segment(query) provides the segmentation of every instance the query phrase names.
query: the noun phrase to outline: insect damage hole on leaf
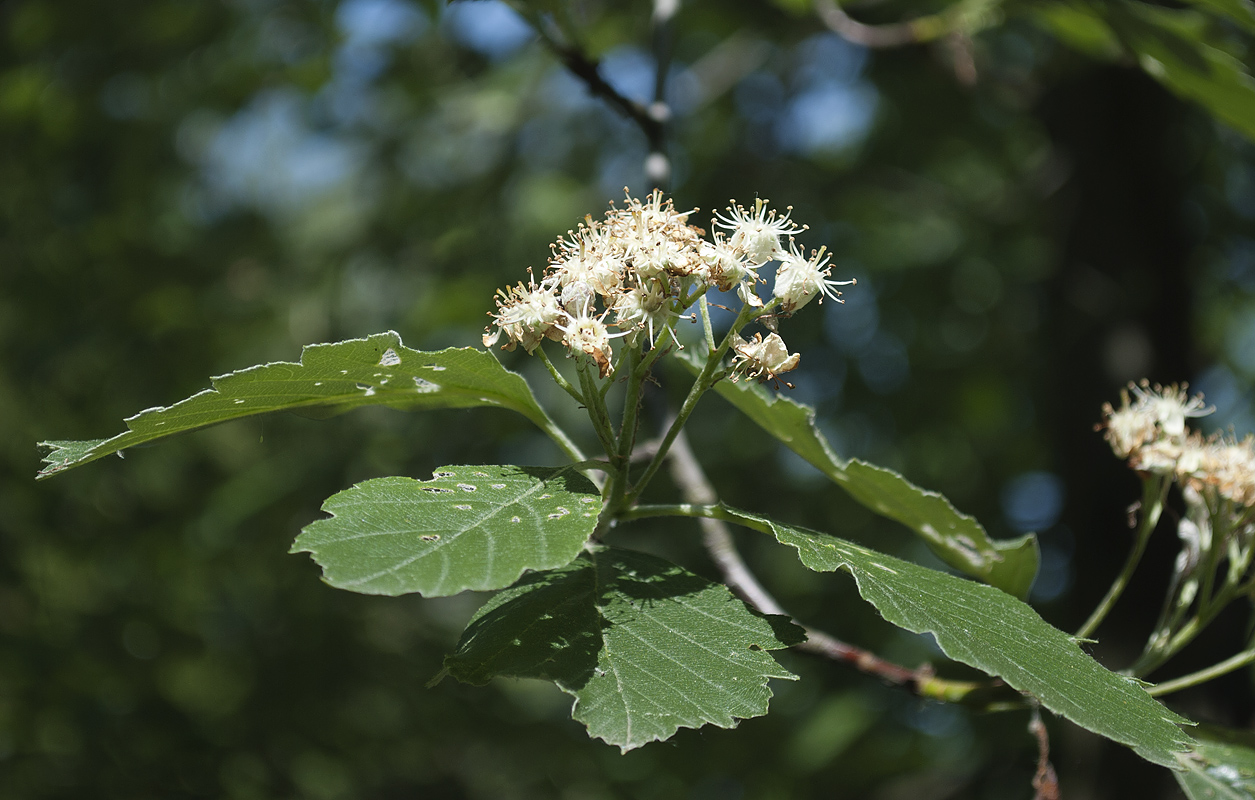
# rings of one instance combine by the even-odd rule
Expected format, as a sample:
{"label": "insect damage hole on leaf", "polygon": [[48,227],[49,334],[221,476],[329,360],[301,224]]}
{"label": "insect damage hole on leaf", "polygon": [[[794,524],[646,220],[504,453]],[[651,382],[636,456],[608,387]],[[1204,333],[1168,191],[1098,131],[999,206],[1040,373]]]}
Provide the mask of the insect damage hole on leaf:
{"label": "insect damage hole on leaf", "polygon": [[[401,477],[368,480],[329,498],[322,508],[332,517],[312,522],[297,539],[292,551],[311,553],[331,585],[364,593],[393,595],[415,592],[428,596],[444,596],[466,590],[495,590],[511,584],[526,571],[552,568],[566,564],[578,555],[596,524],[596,519],[568,513],[568,509],[586,497],[599,498],[595,485],[572,468],[494,466],[481,468],[443,467],[428,482]],[[501,487],[487,490],[458,478],[469,474]],[[474,505],[462,498],[471,493],[478,495]]]}

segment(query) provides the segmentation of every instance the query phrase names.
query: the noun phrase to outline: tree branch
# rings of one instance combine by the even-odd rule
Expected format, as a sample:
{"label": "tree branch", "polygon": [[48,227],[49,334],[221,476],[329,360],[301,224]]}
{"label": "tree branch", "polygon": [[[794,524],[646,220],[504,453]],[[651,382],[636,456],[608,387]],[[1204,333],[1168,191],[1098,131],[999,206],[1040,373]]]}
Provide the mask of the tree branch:
{"label": "tree branch", "polygon": [[921,41],[912,22],[905,22],[886,25],[870,25],[853,20],[834,0],[815,0],[814,6],[820,19],[828,28],[848,41],[870,48],[894,48],[917,43]]}
{"label": "tree branch", "polygon": [[[562,62],[568,71],[585,84],[590,93],[603,99],[638,126],[645,136],[651,153],[661,153],[665,140],[664,125],[670,114],[670,109],[663,102],[655,102],[648,106],[626,97],[606,81],[599,72],[600,61],[589,56],[575,44],[568,41],[553,24],[538,16],[515,6],[529,18],[541,39]],[[665,24],[669,18],[655,21]]]}
{"label": "tree branch", "polygon": [[1060,792],[1056,772],[1049,759],[1049,740],[1047,730],[1041,720],[1039,710],[1035,708],[1032,713],[1029,725],[1029,730],[1035,737],[1038,748],[1038,762],[1036,772],[1032,781],[1032,785],[1035,791],[1034,800],[1060,800]]}
{"label": "tree branch", "polygon": [[[671,112],[666,100],[666,86],[673,50],[674,31],[673,20],[680,7],[680,0],[655,0],[651,18],[652,34],[652,45],[656,66],[653,104],[649,108],[650,116],[658,120],[657,139],[650,138],[650,152],[645,165],[647,177],[655,188],[665,188],[671,179],[671,163],[664,150],[665,123],[670,117]],[[651,133],[646,132],[647,139]]]}
{"label": "tree branch", "polygon": [[[865,673],[876,676],[892,684],[906,686],[920,694],[941,699],[960,699],[975,688],[986,688],[988,684],[972,684],[935,679],[931,666],[926,665],[914,670],[889,662],[870,652],[844,642],[823,631],[803,625],[809,639],[795,648],[848,664]],[[700,518],[705,547],[722,573],[727,585],[753,607],[765,614],[791,616],[759,582],[739,554],[726,523],[713,518]],[[696,505],[711,505],[719,501],[688,443],[682,430],[673,442],[670,453],[671,472],[686,501]]]}
{"label": "tree branch", "polygon": [[[965,4],[959,3],[936,13],[897,23],[878,25],[865,24],[851,18],[836,0],[815,0],[816,14],[827,27],[848,41],[870,48],[893,48],[928,42],[960,32],[965,36],[989,23],[988,8],[997,4],[998,0]],[[956,60],[956,73],[962,81],[965,76],[965,66]]]}

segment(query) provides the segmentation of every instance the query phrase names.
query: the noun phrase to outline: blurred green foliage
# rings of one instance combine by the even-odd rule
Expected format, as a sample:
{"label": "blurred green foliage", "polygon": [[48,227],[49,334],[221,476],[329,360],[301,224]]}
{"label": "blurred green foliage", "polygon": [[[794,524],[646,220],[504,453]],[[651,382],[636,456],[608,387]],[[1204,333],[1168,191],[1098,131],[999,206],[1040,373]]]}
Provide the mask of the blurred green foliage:
{"label": "blurred green foliage", "polygon": [[[441,463],[558,463],[561,455],[522,420],[496,411],[362,412],[323,422],[284,416],[225,425],[35,485],[36,440],[111,436],[124,416],[204,389],[209,375],[298,355],[300,345],[395,329],[420,349],[476,343],[494,289],[545,263],[548,242],[623,190],[646,191],[643,135],[568,74],[518,17],[498,3],[136,0],[122,7],[85,0],[13,0],[0,4],[0,394],[0,794],[4,797],[603,798],[1026,797],[1036,757],[1022,717],[982,717],[917,700],[836,665],[784,655],[801,682],[778,685],[772,713],[732,731],[694,730],[628,755],[587,739],[552,686],[526,682],[423,688],[480,600],[472,595],[432,601],[355,596],[320,584],[314,564],[285,552],[328,495],[371,476],[426,476]],[[1102,19],[1087,6],[1008,4],[1001,23],[960,39],[869,53],[826,32],[804,2],[686,4],[675,18],[668,138],[678,205],[709,210],[757,195],[795,206],[806,246],[830,245],[838,276],[860,279],[845,299],[787,322],[788,343],[803,354],[795,398],[814,404],[840,453],[891,466],[978,516],[996,537],[1039,529],[1046,561],[1034,595],[1049,622],[1074,628],[1101,594],[1130,541],[1123,514],[1137,487],[1091,431],[1100,407],[1129,379],[1192,380],[1219,408],[1213,425],[1255,428],[1255,150],[1250,141],[1248,4],[1216,1],[1179,9],[1129,3]],[[690,429],[698,454],[726,499],[931,564],[913,538],[830,491],[822,478],[712,397]],[[909,665],[938,657],[930,642],[889,629],[843,579],[806,573],[789,555],[745,541],[764,578],[798,616]],[[648,3],[554,5],[623,93],[648,102],[654,77]],[[1091,736],[1060,724],[1052,729],[1065,795],[1171,797],[1170,776]],[[1141,647],[1175,548],[1165,535],[1152,544],[1150,574],[1117,609],[1094,653],[1118,669]],[[1248,727],[1254,706],[1246,674],[1172,698],[1191,718]],[[645,546],[712,575],[689,525],[656,523],[631,530]],[[1244,612],[1234,612],[1174,670],[1201,667],[1243,645]],[[664,381],[647,406],[656,426],[678,381]],[[873,23],[900,18],[902,3],[853,10]],[[536,365],[503,353],[506,364],[528,374]]]}

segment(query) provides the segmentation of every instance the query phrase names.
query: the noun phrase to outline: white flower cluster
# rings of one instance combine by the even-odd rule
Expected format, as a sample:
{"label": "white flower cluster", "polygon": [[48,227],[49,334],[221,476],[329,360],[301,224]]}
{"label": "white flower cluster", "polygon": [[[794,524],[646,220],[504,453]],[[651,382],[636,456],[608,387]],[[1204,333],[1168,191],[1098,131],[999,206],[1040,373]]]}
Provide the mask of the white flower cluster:
{"label": "white flower cluster", "polygon": [[1186,419],[1208,415],[1215,409],[1205,405],[1202,395],[1188,396],[1184,385],[1159,386],[1143,381],[1122,392],[1122,404],[1118,410],[1107,404],[1103,406],[1105,437],[1117,456],[1127,459],[1133,469],[1171,477],[1200,495],[1216,494],[1242,506],[1255,506],[1255,437],[1249,436],[1239,441],[1220,435],[1205,436],[1186,427]]}
{"label": "white flower cluster", "polygon": [[[735,203],[712,221],[716,229],[710,239],[687,221],[695,211],[677,212],[672,201],[655,190],[644,203],[628,195],[625,208],[611,207],[602,222],[589,217],[552,246],[553,253],[543,278],[498,291],[493,321],[483,338],[486,347],[505,337],[504,350],[521,345],[530,354],[547,339],[562,342],[571,354],[592,357],[604,379],[613,371],[612,339],[623,337],[629,346],[638,346],[644,337],[652,347],[665,331],[670,331],[692,303],[709,289],[736,290],[744,302],[756,308],[765,305],[756,292],[760,269],[769,262],[778,262],[774,294],[781,314],[791,314],[814,298],[826,296],[840,302],[837,287],[855,282],[830,280],[829,258],[822,248],[807,258],[791,238],[806,228],[792,223],[789,209],[782,216],[757,199],[751,211]],[[737,348],[737,372],[765,379],[795,367],[798,356],[790,356],[777,334]]]}
{"label": "white flower cluster", "polygon": [[1109,403],[1103,406],[1105,437],[1118,457],[1127,458],[1135,469],[1159,472],[1164,467],[1171,469],[1180,455],[1186,436],[1186,418],[1210,414],[1212,409],[1206,408],[1201,395],[1190,398],[1186,393],[1186,387],[1175,384],[1165,387],[1144,380],[1139,384],[1130,383],[1127,390],[1121,392],[1122,405],[1116,410]]}

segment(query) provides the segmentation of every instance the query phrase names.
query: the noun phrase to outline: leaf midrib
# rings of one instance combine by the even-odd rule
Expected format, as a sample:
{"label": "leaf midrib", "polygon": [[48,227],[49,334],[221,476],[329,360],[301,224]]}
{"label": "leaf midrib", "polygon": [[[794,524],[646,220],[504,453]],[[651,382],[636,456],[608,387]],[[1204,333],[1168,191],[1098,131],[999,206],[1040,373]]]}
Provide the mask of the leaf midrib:
{"label": "leaf midrib", "polygon": [[[441,587],[448,573],[448,557],[442,550],[456,543],[461,536],[478,527],[501,512],[508,505],[520,504],[526,498],[540,490],[547,488],[545,483],[531,478],[531,485],[526,491],[512,500],[495,508],[490,507],[489,513],[482,515],[472,524],[460,529],[455,529],[447,541],[444,537],[430,544],[429,549],[408,558],[374,574],[350,581],[343,581],[344,586],[359,586],[395,573],[432,553],[441,554],[444,558],[441,575],[435,585]],[[394,536],[403,535],[408,531],[387,531],[361,534],[336,539],[335,543],[384,535]],[[341,507],[377,506],[383,503],[397,505],[407,501],[395,500],[364,503],[352,502]],[[494,550],[490,549],[487,555],[487,563],[482,580],[493,574]],[[494,538],[486,533],[484,539],[490,548],[495,548]],[[570,472],[568,467],[555,473],[555,478]],[[435,481],[414,481],[422,485],[431,484]]]}

